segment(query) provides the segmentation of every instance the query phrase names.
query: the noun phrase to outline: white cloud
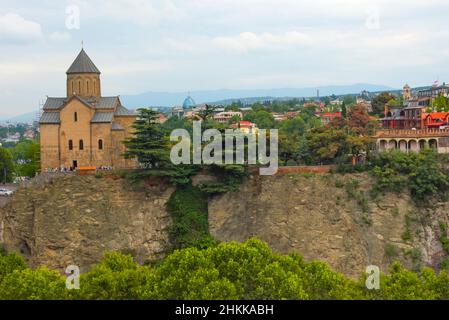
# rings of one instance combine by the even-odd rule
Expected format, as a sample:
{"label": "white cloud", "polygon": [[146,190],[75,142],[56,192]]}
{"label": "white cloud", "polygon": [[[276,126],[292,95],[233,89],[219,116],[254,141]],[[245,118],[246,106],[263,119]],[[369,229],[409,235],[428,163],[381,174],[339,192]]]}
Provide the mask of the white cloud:
{"label": "white cloud", "polygon": [[174,3],[172,0],[155,0],[151,1],[143,0],[116,0],[112,1],[108,0],[95,0],[91,1],[75,1],[74,3],[80,5],[80,10],[81,18],[88,17],[103,17],[108,19],[112,19],[120,21],[126,21],[130,23],[142,26],[151,25],[156,25],[165,21],[175,21],[181,18],[182,12]]}
{"label": "white cloud", "polygon": [[42,32],[40,24],[32,21],[27,20],[17,14],[12,13],[8,13],[0,17],[0,42],[19,44],[28,43],[42,38]]}
{"label": "white cloud", "polygon": [[61,32],[55,31],[57,32],[54,32],[49,35],[49,39],[52,41],[61,42],[65,42],[71,40],[72,38],[71,34],[68,32]]}
{"label": "white cloud", "polygon": [[172,65],[168,62],[160,61],[147,62],[143,61],[144,62],[126,63],[117,63],[106,66],[103,70],[105,74],[112,75],[117,75],[132,74],[146,72],[165,71],[169,71],[172,69]]}
{"label": "white cloud", "polygon": [[312,41],[311,37],[307,34],[296,31],[291,31],[280,34],[264,33],[258,34],[251,32],[245,32],[241,33],[236,36],[223,36],[212,39],[212,43],[213,43],[222,49],[240,52],[247,52],[253,50],[272,50],[289,49],[293,46],[307,45],[311,43]]}
{"label": "white cloud", "polygon": [[[16,81],[18,86],[31,100],[35,99],[36,81],[25,81],[35,75],[42,80],[42,94],[56,94],[60,89],[63,95],[65,71],[79,50],[79,43],[84,39],[88,53],[103,73],[105,93],[113,86],[111,93],[137,92],[148,90],[177,90],[227,88],[296,87],[363,82],[377,83],[399,87],[405,82],[425,84],[436,77],[449,82],[449,73],[445,67],[449,49],[449,32],[446,27],[449,1],[445,0],[262,0],[116,0],[27,1],[1,0],[4,10],[0,13],[0,74],[8,74],[1,87],[12,88],[11,81]],[[80,9],[81,28],[73,32],[65,28],[66,4],[77,5]],[[47,41],[34,41],[28,50],[15,46],[1,46],[7,42],[26,43],[44,37]],[[379,28],[368,28],[367,21],[375,13],[379,18]],[[6,12],[15,12],[21,16],[1,16]],[[10,100],[16,106],[18,97]],[[29,32],[30,22],[35,32]],[[8,25],[13,27],[4,28],[6,18]]]}

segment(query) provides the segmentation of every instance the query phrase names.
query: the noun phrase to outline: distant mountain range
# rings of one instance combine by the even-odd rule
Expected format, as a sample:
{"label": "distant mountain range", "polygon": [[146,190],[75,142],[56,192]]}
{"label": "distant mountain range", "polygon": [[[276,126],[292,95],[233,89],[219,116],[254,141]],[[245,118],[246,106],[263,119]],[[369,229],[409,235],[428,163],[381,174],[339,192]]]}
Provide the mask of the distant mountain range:
{"label": "distant mountain range", "polygon": [[0,123],[3,124],[8,123],[6,122],[13,123],[31,123],[35,120],[36,120],[37,115],[37,111],[35,112],[30,112],[26,113],[16,116],[11,117],[9,116],[0,116]]}
{"label": "distant mountain range", "polygon": [[[365,90],[370,92],[391,91],[395,91],[400,90],[386,86],[360,83],[351,85],[341,85],[301,88],[260,89],[236,90],[227,89],[184,92],[147,92],[135,95],[123,95],[120,98],[124,106],[132,109],[140,107],[158,107],[162,109],[175,106],[181,106],[185,98],[189,95],[194,99],[197,104],[204,103],[214,103],[227,104],[240,99],[247,101],[251,101],[266,100],[280,98],[284,99],[289,98],[316,97],[318,92],[320,96],[357,94]],[[12,123],[32,123],[36,118],[36,112],[31,112],[12,117],[0,116],[0,123],[5,123],[8,121]]]}
{"label": "distant mountain range", "polygon": [[155,106],[164,107],[181,106],[185,98],[189,95],[194,99],[196,103],[210,103],[235,100],[239,99],[263,97],[268,98],[278,98],[313,97],[317,96],[317,89],[320,96],[353,94],[357,94],[364,90],[372,92],[387,91],[392,91],[399,90],[388,86],[359,83],[361,84],[327,86],[303,88],[260,89],[250,90],[232,90],[228,89],[186,92],[147,92],[135,95],[127,95],[121,96],[122,103],[127,107],[131,108]]}

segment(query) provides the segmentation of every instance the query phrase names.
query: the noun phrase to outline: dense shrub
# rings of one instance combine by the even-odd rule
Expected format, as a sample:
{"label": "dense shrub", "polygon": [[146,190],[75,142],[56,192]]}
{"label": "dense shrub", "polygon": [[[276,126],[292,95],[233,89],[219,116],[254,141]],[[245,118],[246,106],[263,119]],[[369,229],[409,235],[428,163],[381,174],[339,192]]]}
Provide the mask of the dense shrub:
{"label": "dense shrub", "polygon": [[57,272],[44,267],[33,270],[27,268],[23,269],[16,269],[5,276],[0,283],[0,299],[4,299],[9,300],[13,299],[28,300],[44,300],[65,299],[68,294],[68,290],[66,290],[65,279]]}
{"label": "dense shrub", "polygon": [[171,215],[173,222],[169,230],[169,234],[172,245],[176,248],[182,248],[190,246],[206,247],[215,243],[209,234],[208,221],[208,208],[207,197],[199,188],[188,185],[181,187],[179,186],[175,192],[171,196],[167,204],[167,210]]}
{"label": "dense shrub", "polygon": [[6,255],[6,251],[2,250],[1,252],[0,250],[0,282],[2,281],[4,277],[10,274],[16,270],[20,271],[26,268],[26,266],[25,262],[22,257],[21,257],[15,253],[7,254]]}
{"label": "dense shrub", "polygon": [[395,151],[382,153],[371,160],[372,169],[371,172],[376,182],[373,188],[373,195],[377,195],[381,192],[389,191],[398,192],[403,190],[407,187],[410,191],[413,198],[416,202],[422,204],[427,202],[434,198],[443,197],[449,185],[449,175],[440,156],[434,150],[425,150],[419,153],[406,153]]}
{"label": "dense shrub", "polygon": [[203,168],[217,179],[215,182],[210,182],[204,183],[199,186],[200,190],[207,194],[213,195],[221,193],[237,191],[244,179],[248,174],[245,166],[241,165],[210,165]]}
{"label": "dense shrub", "polygon": [[274,253],[266,244],[256,239],[251,239],[243,243],[223,243],[206,249],[188,248],[175,251],[157,264],[142,266],[134,262],[131,256],[118,253],[107,253],[103,261],[95,266],[88,272],[81,275],[79,290],[66,290],[65,285],[65,277],[56,272],[43,268],[33,269],[25,268],[21,263],[17,266],[17,257],[1,259],[0,273],[6,275],[0,281],[0,299],[449,299],[449,278],[445,272],[437,274],[431,269],[425,268],[418,272],[411,272],[395,262],[391,267],[388,275],[381,274],[380,290],[366,290],[365,285],[366,276],[361,276],[359,281],[354,281],[329,268],[327,264],[320,262],[305,262],[303,258],[296,254],[283,255]]}

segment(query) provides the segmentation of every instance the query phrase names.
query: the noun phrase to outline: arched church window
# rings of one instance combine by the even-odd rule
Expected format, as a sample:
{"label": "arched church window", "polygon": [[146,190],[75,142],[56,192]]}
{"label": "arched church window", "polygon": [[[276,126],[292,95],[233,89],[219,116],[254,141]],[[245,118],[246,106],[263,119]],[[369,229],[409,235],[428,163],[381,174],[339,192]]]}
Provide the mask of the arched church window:
{"label": "arched church window", "polygon": [[89,82],[87,79],[86,84],[86,94],[89,95]]}
{"label": "arched church window", "polygon": [[103,148],[103,140],[101,139],[99,140],[98,141],[98,146],[99,150],[102,150]]}
{"label": "arched church window", "polygon": [[81,94],[81,81],[78,81],[78,94]]}
{"label": "arched church window", "polygon": [[73,150],[73,141],[71,140],[68,141],[68,146],[69,150]]}
{"label": "arched church window", "polygon": [[82,139],[80,140],[79,141],[79,149],[82,150],[84,149],[84,144]]}
{"label": "arched church window", "polygon": [[77,122],[78,121],[78,117],[77,112],[74,112],[74,121]]}

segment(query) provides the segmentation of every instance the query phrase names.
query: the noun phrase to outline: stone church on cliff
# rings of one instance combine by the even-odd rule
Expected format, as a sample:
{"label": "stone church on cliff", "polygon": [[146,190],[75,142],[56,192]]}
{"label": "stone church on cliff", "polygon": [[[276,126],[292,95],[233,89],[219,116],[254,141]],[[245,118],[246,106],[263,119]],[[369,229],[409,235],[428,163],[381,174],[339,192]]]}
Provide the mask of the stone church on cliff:
{"label": "stone church on cliff", "polygon": [[135,159],[126,159],[122,156],[125,150],[123,141],[131,135],[133,131],[132,125],[136,118],[135,112],[129,110],[122,105],[119,96],[103,97],[101,93],[100,71],[95,65],[83,49],[67,71],[66,97],[48,97],[43,107],[43,113],[39,120],[41,152],[41,168],[43,172],[54,168],[99,167],[104,166],[116,168],[128,168],[135,167],[136,163]]}

